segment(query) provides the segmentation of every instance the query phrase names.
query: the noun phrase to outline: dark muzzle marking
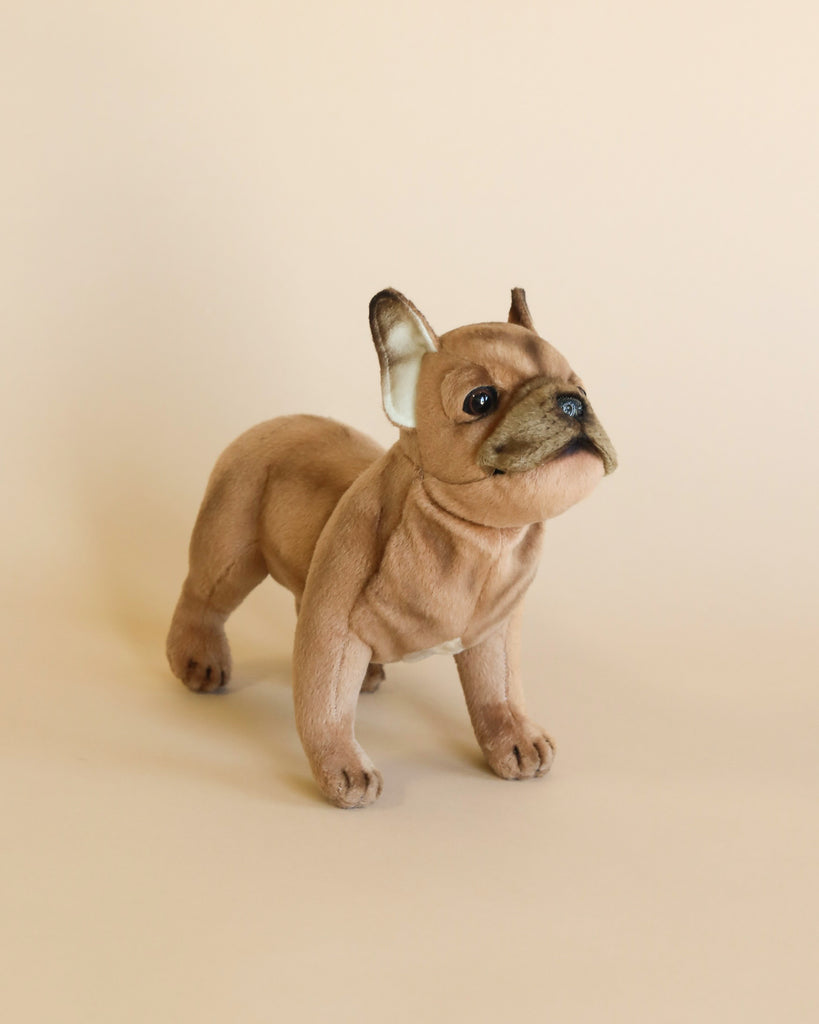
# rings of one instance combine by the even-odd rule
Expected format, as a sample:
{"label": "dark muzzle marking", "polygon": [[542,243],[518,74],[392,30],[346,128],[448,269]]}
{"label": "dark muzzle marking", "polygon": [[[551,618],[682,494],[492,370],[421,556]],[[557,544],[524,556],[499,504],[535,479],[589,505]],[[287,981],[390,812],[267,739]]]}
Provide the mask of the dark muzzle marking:
{"label": "dark muzzle marking", "polygon": [[602,459],[607,473],[612,472],[617,464],[616,455],[610,441],[585,397],[568,390],[565,383],[540,379],[523,386],[521,395],[513,401],[501,421],[483,443],[478,456],[478,465],[494,475],[527,471],[552,459],[584,450],[594,452]]}

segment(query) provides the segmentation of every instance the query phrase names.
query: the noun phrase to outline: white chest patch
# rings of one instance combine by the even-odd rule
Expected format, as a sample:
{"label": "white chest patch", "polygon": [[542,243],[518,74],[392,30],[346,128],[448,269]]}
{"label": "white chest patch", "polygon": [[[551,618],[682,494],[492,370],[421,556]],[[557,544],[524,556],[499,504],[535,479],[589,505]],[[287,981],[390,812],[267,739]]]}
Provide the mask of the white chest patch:
{"label": "white chest patch", "polygon": [[458,637],[438,645],[432,648],[407,654],[402,659],[402,661],[411,662],[423,659],[433,655],[441,654],[446,655],[456,655],[464,650],[461,638]]}

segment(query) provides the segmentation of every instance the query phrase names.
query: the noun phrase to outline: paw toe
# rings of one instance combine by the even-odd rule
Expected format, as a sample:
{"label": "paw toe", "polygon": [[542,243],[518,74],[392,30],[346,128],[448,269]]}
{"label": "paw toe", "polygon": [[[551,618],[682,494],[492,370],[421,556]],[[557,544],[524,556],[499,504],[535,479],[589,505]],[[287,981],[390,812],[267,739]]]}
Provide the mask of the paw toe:
{"label": "paw toe", "polygon": [[526,729],[492,749],[486,751],[490,766],[496,774],[505,779],[516,780],[535,778],[546,774],[551,767],[554,759],[554,743],[545,732]]}
{"label": "paw toe", "polygon": [[534,740],[533,746],[537,751],[539,758],[539,764],[535,774],[538,776],[546,774],[550,769],[554,760],[555,752],[555,745],[553,740],[547,734],[543,734]]}
{"label": "paw toe", "polygon": [[349,765],[326,773],[322,782],[322,789],[329,800],[338,807],[349,809],[368,806],[380,796],[383,788],[382,775],[372,766],[365,767]]}
{"label": "paw toe", "polygon": [[229,678],[229,668],[223,666],[218,659],[200,661],[194,658],[189,658],[183,678],[183,682],[194,692],[215,692],[225,687]]}

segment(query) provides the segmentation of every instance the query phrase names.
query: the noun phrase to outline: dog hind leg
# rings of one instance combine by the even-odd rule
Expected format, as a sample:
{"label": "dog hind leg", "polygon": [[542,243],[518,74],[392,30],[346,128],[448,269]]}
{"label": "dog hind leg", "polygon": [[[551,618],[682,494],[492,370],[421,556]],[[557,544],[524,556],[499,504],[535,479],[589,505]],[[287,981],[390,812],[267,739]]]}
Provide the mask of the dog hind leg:
{"label": "dog hind leg", "polygon": [[268,573],[260,552],[256,549],[244,552],[212,581],[193,569],[185,581],[173,618],[167,642],[167,656],[173,672],[193,691],[212,692],[221,689],[229,682],[232,665],[230,649],[225,630],[225,623],[228,616]]}
{"label": "dog hind leg", "polygon": [[188,574],[175,610],[167,641],[167,655],[172,670],[192,691],[212,692],[222,689],[229,682],[232,664],[225,626],[226,619],[269,572],[258,542],[258,518],[256,502],[249,501],[246,487],[236,494],[229,474],[213,474],[191,537]]}

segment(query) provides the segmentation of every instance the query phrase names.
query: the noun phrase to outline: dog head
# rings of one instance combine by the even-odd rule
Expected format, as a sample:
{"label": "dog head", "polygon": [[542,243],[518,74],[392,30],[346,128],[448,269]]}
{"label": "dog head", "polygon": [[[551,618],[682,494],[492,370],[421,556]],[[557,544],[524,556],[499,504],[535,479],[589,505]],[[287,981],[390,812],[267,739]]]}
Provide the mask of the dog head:
{"label": "dog head", "polygon": [[421,471],[428,494],[446,509],[470,521],[494,527],[520,526],[554,517],[589,494],[602,477],[616,468],[616,455],[610,441],[596,417],[582,383],[561,354],[536,333],[522,288],[513,290],[508,322],[464,326],[437,337],[421,313],[401,294],[389,288],[377,294],[370,303],[370,324],[381,367],[382,393],[385,413],[401,430],[401,448]]}

